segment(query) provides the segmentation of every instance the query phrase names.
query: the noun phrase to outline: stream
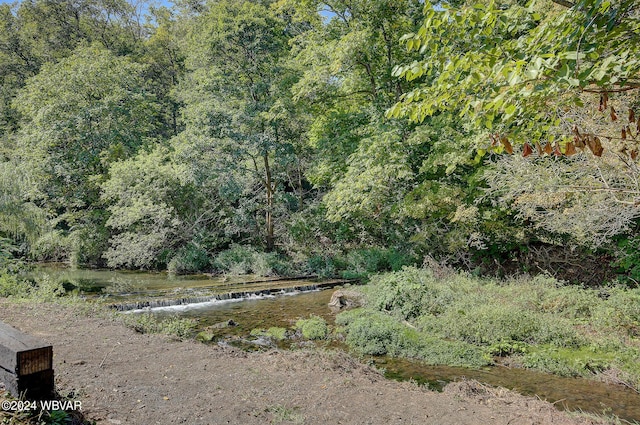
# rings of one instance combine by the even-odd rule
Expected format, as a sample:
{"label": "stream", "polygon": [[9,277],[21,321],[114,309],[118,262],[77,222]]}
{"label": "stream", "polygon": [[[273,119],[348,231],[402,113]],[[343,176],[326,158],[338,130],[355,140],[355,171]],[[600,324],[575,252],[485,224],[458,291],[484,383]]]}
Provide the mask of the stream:
{"label": "stream", "polygon": [[[164,317],[178,316],[196,318],[201,328],[233,320],[237,325],[223,329],[224,334],[231,339],[247,338],[252,329],[276,327],[291,328],[298,318],[318,315],[333,324],[335,316],[327,306],[335,287],[346,282],[338,280],[320,281],[300,279],[267,279],[250,276],[230,278],[201,276],[170,276],[164,273],[122,272],[94,270],[72,270],[48,266],[38,271],[64,281],[66,289],[77,291],[80,295],[106,303],[112,307],[133,314],[145,312]],[[640,422],[640,394],[621,385],[610,385],[582,378],[565,378],[530,370],[497,366],[475,369],[440,366],[429,366],[410,360],[383,357],[369,359],[391,379],[412,380],[440,391],[448,382],[465,378],[474,379],[486,384],[508,388],[525,395],[534,395],[553,403],[559,408],[575,411],[580,410],[595,413],[612,413],[625,420]]]}

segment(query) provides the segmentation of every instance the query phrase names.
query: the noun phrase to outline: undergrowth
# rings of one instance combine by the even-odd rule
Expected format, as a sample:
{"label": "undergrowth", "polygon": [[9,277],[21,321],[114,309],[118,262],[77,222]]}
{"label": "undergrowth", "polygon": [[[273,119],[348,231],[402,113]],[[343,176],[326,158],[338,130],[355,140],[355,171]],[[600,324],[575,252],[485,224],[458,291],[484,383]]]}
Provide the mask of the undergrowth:
{"label": "undergrowth", "polygon": [[613,286],[591,289],[565,285],[550,277],[541,276],[500,281],[475,277],[460,272],[437,278],[431,270],[408,267],[401,271],[372,277],[370,283],[361,289],[366,299],[366,307],[341,313],[337,318],[337,324],[345,328],[347,344],[358,353],[376,355],[382,354],[419,359],[431,364],[479,366],[503,361],[499,358],[510,356],[513,363],[566,376],[592,376],[614,371],[630,386],[640,389],[640,290],[621,286]]}
{"label": "undergrowth", "polygon": [[124,324],[132,328],[137,332],[145,334],[159,334],[172,335],[184,339],[189,338],[194,336],[197,325],[197,320],[190,318],[181,318],[176,316],[167,318],[160,318],[151,314],[130,314],[121,316]]}

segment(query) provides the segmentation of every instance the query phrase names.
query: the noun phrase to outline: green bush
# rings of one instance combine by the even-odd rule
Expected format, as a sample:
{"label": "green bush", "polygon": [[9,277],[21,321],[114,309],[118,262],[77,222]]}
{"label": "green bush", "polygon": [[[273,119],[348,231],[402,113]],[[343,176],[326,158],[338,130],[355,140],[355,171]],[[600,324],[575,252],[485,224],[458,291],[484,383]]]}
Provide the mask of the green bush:
{"label": "green bush", "polygon": [[618,268],[618,280],[622,283],[628,285],[637,286],[640,281],[640,249],[637,248],[640,246],[640,236],[636,236],[632,238],[623,238],[618,243],[618,247],[617,258],[613,265]]}
{"label": "green bush", "polygon": [[68,260],[70,265],[75,268],[104,266],[105,260],[103,256],[107,250],[109,243],[109,232],[105,226],[101,215],[107,214],[103,212],[95,212],[85,223],[78,225],[75,229],[71,231],[68,237],[69,241],[69,256]]}
{"label": "green bush", "polygon": [[5,297],[24,298],[28,297],[34,287],[30,283],[23,279],[18,277],[16,274],[7,272],[8,271],[4,270],[0,272],[0,297],[7,298]]}
{"label": "green bush", "polygon": [[253,329],[250,333],[251,336],[263,336],[274,339],[278,341],[281,341],[287,338],[287,329],[280,327],[271,327],[267,330],[261,329]]}
{"label": "green bush", "polygon": [[67,259],[71,250],[71,240],[59,230],[53,230],[44,234],[30,247],[30,256],[39,261],[46,261],[61,262]]}
{"label": "green bush", "polygon": [[215,258],[213,262],[214,267],[218,270],[233,275],[239,275],[248,274],[251,270],[251,264],[255,250],[250,247],[238,245],[233,245],[230,249],[220,252]]}
{"label": "green bush", "polygon": [[271,276],[275,275],[280,276],[290,274],[290,270],[286,262],[282,260],[277,253],[254,252],[251,264],[251,271],[258,276]]}
{"label": "green bush", "polygon": [[214,258],[213,265],[218,271],[232,275],[242,275],[252,273],[261,276],[282,275],[287,274],[288,270],[285,262],[281,260],[277,253],[270,253],[260,252],[249,246],[233,245],[230,249],[221,252]]}
{"label": "green bush", "polygon": [[403,330],[402,325],[398,323],[389,316],[381,313],[359,309],[354,309],[339,314],[336,318],[336,324],[347,327],[347,333],[346,342],[349,347],[360,354],[369,355],[386,355],[389,351],[390,347],[398,345],[396,341],[398,336]]}
{"label": "green bush", "polygon": [[443,314],[438,316],[428,315],[421,317],[418,321],[420,328],[429,333],[478,345],[491,345],[506,341],[517,341],[529,344],[544,344],[549,343],[559,346],[577,346],[581,342],[571,323],[553,316],[523,310],[517,306],[508,306],[484,304],[470,306],[462,306],[448,310]]}
{"label": "green bush", "polygon": [[366,249],[357,249],[349,252],[346,257],[346,273],[353,276],[367,276],[374,273],[393,271],[398,271],[404,266],[415,264],[416,260],[408,256],[395,249],[368,248]]}
{"label": "green bush", "polygon": [[587,377],[599,372],[609,369],[612,365],[616,356],[609,353],[603,353],[588,347],[584,347],[580,349],[566,349],[548,346],[542,346],[534,349],[522,356],[522,362],[523,366],[537,369],[562,376],[569,376],[574,377],[578,376]]}
{"label": "green bush", "polygon": [[190,318],[173,317],[161,319],[151,314],[142,314],[136,315],[132,314],[130,315],[122,315],[123,320],[126,325],[141,333],[158,333],[176,336],[180,338],[190,338],[194,332],[197,325],[197,320]]}
{"label": "green bush", "polygon": [[9,273],[5,271],[0,271],[0,297],[8,297],[18,299],[28,299],[41,302],[48,302],[57,300],[66,294],[62,281],[55,281],[48,276],[40,276],[35,279],[27,279],[19,275],[13,273]]}
{"label": "green bush", "polygon": [[336,266],[336,262],[333,257],[326,255],[314,255],[307,260],[307,264],[306,271],[311,274],[322,278],[335,277],[338,273],[338,267]]}
{"label": "green bush", "polygon": [[172,257],[167,266],[168,272],[176,274],[183,274],[201,272],[209,268],[211,263],[207,251],[203,248],[193,243],[188,243],[188,244],[179,249],[176,254]]}
{"label": "green bush", "polygon": [[594,313],[594,322],[599,325],[622,333],[626,335],[636,337],[640,336],[640,288],[631,289],[625,288],[612,288],[609,293],[607,299],[600,303]]}
{"label": "green bush", "polygon": [[616,287],[589,289],[566,285],[549,276],[525,277],[503,281],[482,279],[459,273],[437,278],[430,270],[407,267],[400,271],[372,277],[368,285],[360,288],[366,299],[365,307],[342,313],[337,318],[337,323],[345,328],[347,345],[360,354],[385,354],[423,359],[426,363],[454,365],[458,364],[476,365],[489,362],[491,356],[514,356],[525,366],[569,376],[585,376],[609,369],[624,374],[626,382],[633,386],[640,382],[635,343],[640,333],[640,288]]}
{"label": "green bush", "polygon": [[595,290],[587,289],[574,286],[566,286],[546,291],[542,297],[538,306],[539,311],[552,314],[556,314],[562,317],[570,319],[583,319],[587,321],[591,318],[595,307],[602,301]]}
{"label": "green bush", "polygon": [[364,355],[387,355],[420,359],[429,364],[445,364],[455,366],[482,366],[490,363],[483,350],[466,343],[457,341],[449,341],[428,335],[405,325],[387,314],[363,309],[355,309],[339,314],[336,319],[336,324],[346,327],[347,335],[345,340],[348,346],[357,353]]}
{"label": "green bush", "polygon": [[303,337],[307,339],[316,340],[325,339],[328,334],[328,329],[327,322],[321,317],[312,315],[309,319],[298,319],[294,327],[302,333]]}
{"label": "green bush", "polygon": [[382,311],[387,311],[406,320],[413,319],[424,314],[441,314],[454,299],[454,291],[453,286],[459,285],[457,289],[461,289],[465,282],[454,282],[447,284],[437,281],[430,270],[408,267],[399,272],[380,275],[372,277],[368,297],[372,307]]}

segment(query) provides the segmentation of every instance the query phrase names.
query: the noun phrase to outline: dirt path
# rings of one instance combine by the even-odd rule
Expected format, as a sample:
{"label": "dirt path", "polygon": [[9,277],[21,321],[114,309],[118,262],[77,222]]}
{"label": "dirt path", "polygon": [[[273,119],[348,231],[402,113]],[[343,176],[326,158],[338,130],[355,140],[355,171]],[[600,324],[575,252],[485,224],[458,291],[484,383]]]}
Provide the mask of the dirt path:
{"label": "dirt path", "polygon": [[431,392],[410,384],[386,380],[377,372],[360,364],[343,353],[309,352],[274,352],[251,354],[189,341],[174,341],[164,336],[139,334],[115,321],[99,317],[88,317],[72,308],[46,304],[13,304],[0,300],[0,320],[53,344],[56,385],[61,394],[73,392],[82,403],[84,415],[100,424],[259,424],[282,423],[327,424],[436,424],[440,425],[487,424],[583,424],[602,423],[582,418],[573,418],[540,400],[520,396],[505,390],[489,390],[473,382],[451,384],[444,393]]}

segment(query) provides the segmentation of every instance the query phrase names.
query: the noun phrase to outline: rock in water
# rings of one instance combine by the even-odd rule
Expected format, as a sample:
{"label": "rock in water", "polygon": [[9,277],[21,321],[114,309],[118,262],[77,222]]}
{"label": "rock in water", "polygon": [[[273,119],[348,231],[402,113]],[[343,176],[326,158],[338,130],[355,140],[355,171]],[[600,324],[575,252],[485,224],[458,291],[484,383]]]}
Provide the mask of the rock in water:
{"label": "rock in water", "polygon": [[328,305],[332,311],[338,311],[347,308],[352,308],[360,306],[362,303],[362,295],[355,291],[347,290],[343,289],[339,289],[333,293],[330,301]]}

